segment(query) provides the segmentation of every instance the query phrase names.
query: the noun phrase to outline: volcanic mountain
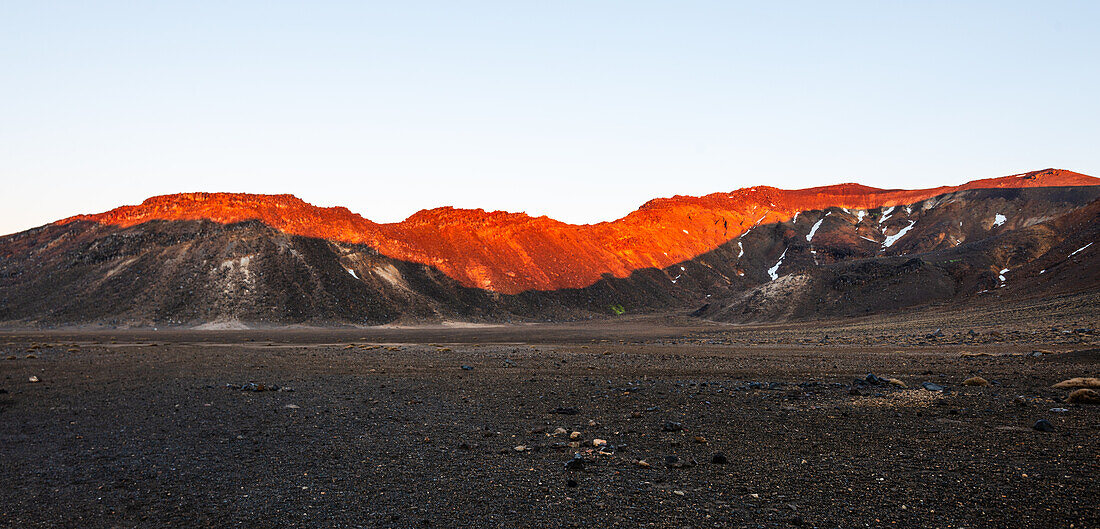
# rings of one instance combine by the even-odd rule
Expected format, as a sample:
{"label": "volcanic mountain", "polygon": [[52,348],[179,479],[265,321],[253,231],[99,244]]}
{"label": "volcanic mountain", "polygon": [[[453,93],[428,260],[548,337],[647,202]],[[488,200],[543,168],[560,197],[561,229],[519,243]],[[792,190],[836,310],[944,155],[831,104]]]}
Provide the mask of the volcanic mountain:
{"label": "volcanic mountain", "polygon": [[[344,208],[318,208],[289,195],[194,193],[161,196],[99,214],[80,215],[0,239],[0,320],[24,324],[194,325],[214,321],[344,323],[374,324],[398,320],[451,319],[489,320],[585,318],[600,314],[704,306],[696,314],[726,320],[793,318],[887,310],[933,300],[973,296],[1014,283],[1011,271],[1051,257],[1084,230],[1094,229],[1100,179],[1064,170],[1051,169],[920,190],[886,190],[851,184],[792,190],[761,186],[697,197],[681,196],[652,200],[620,220],[579,226],[525,214],[444,208],[421,211],[399,223],[377,224]],[[1097,248],[1088,248],[1073,257],[1094,260]]]}

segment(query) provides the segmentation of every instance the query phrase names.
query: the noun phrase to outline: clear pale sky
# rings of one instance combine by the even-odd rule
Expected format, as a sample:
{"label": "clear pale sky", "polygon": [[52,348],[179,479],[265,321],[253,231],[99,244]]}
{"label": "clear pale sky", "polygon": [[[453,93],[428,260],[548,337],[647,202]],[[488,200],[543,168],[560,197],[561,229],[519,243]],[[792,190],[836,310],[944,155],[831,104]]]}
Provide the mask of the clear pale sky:
{"label": "clear pale sky", "polygon": [[688,2],[110,2],[57,2],[31,0],[0,3],[0,233],[11,233],[74,214],[103,211],[159,194],[190,191],[291,193],[317,205],[343,205],[375,221],[397,221],[420,209],[446,205],[527,212],[573,222],[611,221],[653,197],[726,191],[759,184],[791,188],[855,181],[880,187],[926,187],[1055,166],[1100,176],[1100,2]]}

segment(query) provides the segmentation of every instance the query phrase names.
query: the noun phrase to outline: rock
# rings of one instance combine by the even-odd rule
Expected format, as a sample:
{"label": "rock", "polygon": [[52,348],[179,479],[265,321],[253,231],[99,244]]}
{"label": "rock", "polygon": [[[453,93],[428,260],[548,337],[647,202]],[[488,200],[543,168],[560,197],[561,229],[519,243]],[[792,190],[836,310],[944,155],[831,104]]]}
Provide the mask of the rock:
{"label": "rock", "polygon": [[1049,410],[1050,412],[1057,413],[1064,413],[1070,411],[1066,408],[1064,408],[1056,407]]}
{"label": "rock", "polygon": [[1042,432],[1054,432],[1055,430],[1053,426],[1050,422],[1045,419],[1039,419],[1032,427],[1034,430]]}
{"label": "rock", "polygon": [[863,380],[866,384],[873,385],[880,385],[886,383],[886,380],[877,376],[872,373],[868,373]]}
{"label": "rock", "polygon": [[644,460],[635,460],[633,464],[641,468],[651,468],[651,467],[650,463],[649,463]]}
{"label": "rock", "polygon": [[662,431],[667,432],[678,432],[683,430],[683,426],[680,422],[667,421],[662,427]]}
{"label": "rock", "polygon": [[1028,401],[1026,397],[1022,396],[1017,396],[1013,399],[1013,403],[1020,407],[1025,407],[1028,405]]}
{"label": "rock", "polygon": [[592,440],[592,445],[595,447],[600,447],[605,446],[607,445],[607,441],[603,439],[600,439],[596,438]]}
{"label": "rock", "polygon": [[581,432],[577,431],[573,431],[572,433],[571,431],[569,438],[572,440],[577,440],[581,438],[583,434]]}
{"label": "rock", "polygon": [[578,412],[577,408],[573,407],[559,407],[549,412],[555,414],[570,415],[576,415]]}
{"label": "rock", "polygon": [[685,496],[685,492],[681,490],[675,490],[674,489],[673,494],[681,497]]}
{"label": "rock", "polygon": [[279,385],[250,382],[242,385],[226,384],[227,388],[248,392],[280,391]]}
{"label": "rock", "polygon": [[989,386],[990,384],[987,380],[978,376],[977,376],[966,379],[963,383],[964,386],[976,386],[980,387]]}
{"label": "rock", "polygon": [[1100,387],[1100,378],[1088,377],[1075,377],[1052,385],[1052,387],[1061,389],[1072,388],[1095,388]]}
{"label": "rock", "polygon": [[887,383],[893,386],[901,388],[907,388],[906,383],[896,378],[890,378],[886,379]]}
{"label": "rock", "polygon": [[728,460],[726,456],[723,452],[715,452],[712,456],[710,460],[711,464],[727,464]]}
{"label": "rock", "polygon": [[469,365],[462,365],[461,368],[463,370],[469,371],[474,369],[474,367]]}
{"label": "rock", "polygon": [[514,451],[519,452],[523,452],[528,450],[528,447],[525,445],[518,445],[514,447]]}
{"label": "rock", "polygon": [[583,470],[585,465],[585,459],[581,454],[577,453],[570,460],[565,463],[565,468],[568,470]]}
{"label": "rock", "polygon": [[300,409],[300,406],[293,404],[287,404],[283,407],[285,408],[290,409]]}
{"label": "rock", "polygon": [[1071,403],[1090,404],[1100,404],[1100,393],[1092,389],[1082,388],[1083,389],[1078,389],[1070,393],[1067,398],[1067,402]]}
{"label": "rock", "polygon": [[565,428],[559,427],[553,431],[552,435],[556,436],[565,435],[569,433]]}
{"label": "rock", "polygon": [[709,441],[703,436],[695,436],[693,439],[694,442],[700,444],[705,444]]}
{"label": "rock", "polygon": [[945,390],[942,386],[933,383],[927,382],[923,382],[922,386],[925,390],[937,392]]}
{"label": "rock", "polygon": [[31,375],[28,380],[31,383],[36,383],[40,382],[40,381],[39,377],[32,375]]}
{"label": "rock", "polygon": [[665,457],[665,463],[667,467],[679,469],[680,468],[692,467],[696,465],[695,459],[690,459],[684,460],[677,456],[674,455],[670,455]]}
{"label": "rock", "polygon": [[566,486],[570,488],[574,488],[578,487],[578,482],[574,479],[571,478],[566,480]]}

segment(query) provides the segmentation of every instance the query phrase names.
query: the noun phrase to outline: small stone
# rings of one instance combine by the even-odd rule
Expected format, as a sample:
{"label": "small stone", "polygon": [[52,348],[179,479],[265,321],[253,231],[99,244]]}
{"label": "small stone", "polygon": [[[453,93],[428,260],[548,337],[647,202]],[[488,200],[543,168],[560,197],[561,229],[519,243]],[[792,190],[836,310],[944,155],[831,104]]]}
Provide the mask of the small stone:
{"label": "small stone", "polygon": [[588,422],[588,426],[591,427],[595,427],[597,426],[597,422],[594,420],[589,420]]}
{"label": "small stone", "polygon": [[907,387],[906,383],[896,378],[885,379],[887,383],[893,386],[901,388],[905,388]]}
{"label": "small stone", "polygon": [[1013,400],[1014,404],[1020,407],[1026,407],[1028,404],[1027,398],[1023,396],[1016,396]]}
{"label": "small stone", "polygon": [[556,436],[565,435],[569,433],[565,428],[559,427],[554,430],[554,431],[552,435]]}
{"label": "small stone", "polygon": [[972,386],[983,387],[991,385],[987,380],[978,376],[977,376],[966,379],[963,383],[964,386]]}
{"label": "small stone", "polygon": [[571,440],[577,440],[581,438],[583,434],[581,432],[577,431],[572,431],[569,436]]}
{"label": "small stone", "polygon": [[40,382],[40,381],[39,377],[32,375],[31,375],[28,380],[31,383],[36,383]]}
{"label": "small stone", "polygon": [[568,470],[584,470],[585,462],[584,458],[581,454],[577,453],[574,457],[565,463],[565,468]]}
{"label": "small stone", "polygon": [[680,422],[667,421],[662,427],[662,431],[667,432],[678,432],[683,430],[683,426]]}
{"label": "small stone", "polygon": [[695,436],[693,439],[695,443],[701,444],[705,444],[709,441],[703,436]]}
{"label": "small stone", "polygon": [[463,370],[469,371],[474,369],[474,367],[469,365],[462,365],[461,368]]}
{"label": "small stone", "polygon": [[926,390],[936,392],[943,391],[944,389],[943,387],[937,384],[932,383],[928,382],[923,382],[922,387]]}
{"label": "small stone", "polygon": [[518,445],[513,448],[517,452],[523,452],[528,450],[528,447],[525,445]]}
{"label": "small stone", "polygon": [[632,464],[641,468],[651,468],[651,464],[647,462],[644,460],[635,460]]}
{"label": "small stone", "polygon": [[570,488],[574,488],[578,487],[578,482],[574,479],[571,478],[566,480],[566,486]]}
{"label": "small stone", "polygon": [[595,447],[600,447],[605,446],[607,445],[607,441],[603,439],[600,439],[596,438],[592,440],[592,445]]}
{"label": "small stone", "polygon": [[673,494],[681,497],[685,496],[685,492],[681,490],[675,490],[674,489]]}
{"label": "small stone", "polygon": [[718,464],[723,465],[728,463],[728,460],[726,456],[723,452],[717,452],[712,455],[711,460],[710,460],[712,464]]}
{"label": "small stone", "polygon": [[288,409],[298,409],[301,407],[295,404],[286,404],[284,407]]}
{"label": "small stone", "polygon": [[1053,426],[1050,422],[1045,419],[1040,419],[1034,424],[1032,428],[1037,431],[1044,432],[1054,432],[1055,430]]}

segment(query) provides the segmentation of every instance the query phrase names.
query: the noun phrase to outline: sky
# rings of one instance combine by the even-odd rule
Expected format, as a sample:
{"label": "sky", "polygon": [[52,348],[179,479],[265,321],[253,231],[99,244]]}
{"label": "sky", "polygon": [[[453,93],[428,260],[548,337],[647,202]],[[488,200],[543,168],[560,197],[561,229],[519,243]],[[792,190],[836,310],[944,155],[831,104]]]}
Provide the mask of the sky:
{"label": "sky", "polygon": [[0,0],[0,234],[13,233],[78,213],[99,212],[161,194],[195,191],[290,193],[319,206],[341,205],[378,222],[396,222],[421,209],[442,206],[518,211],[579,223],[614,220],[654,197],[722,192],[762,184],[792,189],[852,181],[885,188],[929,187],[1056,166],[1100,177],[1100,2],[900,2],[691,2],[428,2],[308,1],[69,2]]}

